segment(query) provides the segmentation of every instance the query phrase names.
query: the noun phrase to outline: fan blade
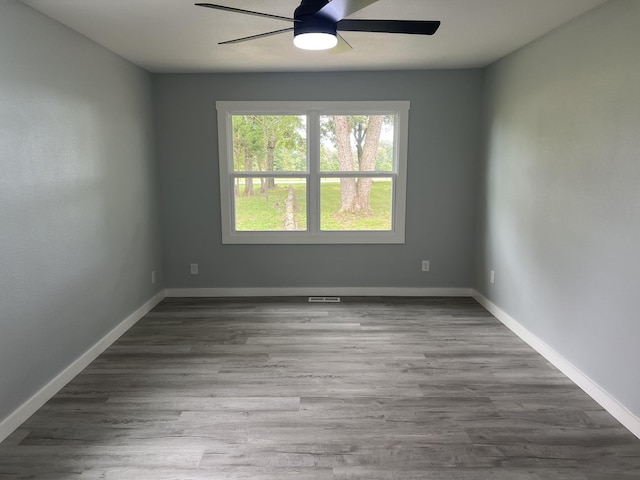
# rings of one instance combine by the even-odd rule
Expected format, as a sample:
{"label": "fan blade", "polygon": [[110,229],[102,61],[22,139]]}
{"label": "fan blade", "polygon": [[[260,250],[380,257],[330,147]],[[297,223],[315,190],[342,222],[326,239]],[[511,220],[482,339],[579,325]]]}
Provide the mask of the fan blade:
{"label": "fan blade", "polygon": [[338,39],[338,44],[333,48],[329,50],[330,55],[331,54],[340,54],[348,52],[352,50],[352,46],[339,34],[337,35]]}
{"label": "fan blade", "polygon": [[257,16],[293,22],[297,21],[292,18],[285,17],[252,11],[235,8],[226,6],[207,3],[196,3],[195,6],[205,7],[215,9],[237,13],[239,13]]}
{"label": "fan blade", "polygon": [[251,36],[236,39],[218,43],[221,45],[239,43],[252,40],[266,37],[283,33],[289,32],[293,32],[293,27],[279,30]]}
{"label": "fan blade", "polygon": [[433,35],[438,29],[440,25],[440,21],[416,21],[394,20],[362,20],[355,19],[351,20],[342,20],[338,22],[337,27],[338,31],[352,31],[369,32],[392,33],[410,34]]}
{"label": "fan blade", "polygon": [[328,17],[337,22],[350,15],[378,1],[379,0],[332,0],[322,7],[317,13]]}

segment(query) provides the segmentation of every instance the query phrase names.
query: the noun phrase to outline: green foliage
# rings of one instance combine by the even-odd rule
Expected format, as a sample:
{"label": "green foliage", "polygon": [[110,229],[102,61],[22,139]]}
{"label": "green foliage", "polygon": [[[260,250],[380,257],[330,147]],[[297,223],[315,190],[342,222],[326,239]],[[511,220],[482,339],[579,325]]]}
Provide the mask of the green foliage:
{"label": "green foliage", "polygon": [[320,167],[321,171],[326,172],[339,171],[339,164],[337,151],[335,147],[331,148],[321,142],[320,149]]}
{"label": "green foliage", "polygon": [[378,147],[375,169],[376,171],[385,172],[389,172],[393,170],[393,142],[381,140]]}
{"label": "green foliage", "polygon": [[306,120],[304,116],[288,115],[234,115],[232,119],[233,133],[233,158],[235,171],[303,171],[306,167]]}
{"label": "green foliage", "polygon": [[305,171],[306,167],[306,153],[303,147],[302,149],[277,149],[275,153],[274,166],[274,171],[295,172]]}

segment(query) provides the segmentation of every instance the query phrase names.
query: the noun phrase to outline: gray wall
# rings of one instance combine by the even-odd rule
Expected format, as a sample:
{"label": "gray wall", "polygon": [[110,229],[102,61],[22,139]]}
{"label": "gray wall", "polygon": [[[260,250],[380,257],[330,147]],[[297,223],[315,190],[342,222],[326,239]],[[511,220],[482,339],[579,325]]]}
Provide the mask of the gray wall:
{"label": "gray wall", "polygon": [[[640,417],[640,347],[640,314],[637,297],[640,287],[640,54],[640,3],[636,0],[613,0],[492,66],[486,74],[486,167],[481,204],[476,288],[610,393],[635,414]],[[490,268],[496,270],[496,285],[488,284]]]}
{"label": "gray wall", "polygon": [[152,131],[151,87],[149,75],[72,31],[13,0],[1,0],[0,13],[0,421],[159,290],[161,283],[151,286],[150,273],[154,267],[159,271],[161,259]]}
{"label": "gray wall", "polygon": [[[473,280],[473,241],[479,143],[482,76],[479,70],[460,71],[363,73],[283,74],[154,75],[158,149],[161,166],[161,184],[163,217],[164,263],[167,286],[176,288],[195,287],[470,287]],[[411,101],[408,168],[408,196],[406,245],[334,245],[330,246],[304,245],[221,245],[217,131],[215,101],[220,100],[407,100]],[[421,259],[431,259],[431,273],[420,272]],[[189,275],[189,263],[200,263],[200,276]]]}

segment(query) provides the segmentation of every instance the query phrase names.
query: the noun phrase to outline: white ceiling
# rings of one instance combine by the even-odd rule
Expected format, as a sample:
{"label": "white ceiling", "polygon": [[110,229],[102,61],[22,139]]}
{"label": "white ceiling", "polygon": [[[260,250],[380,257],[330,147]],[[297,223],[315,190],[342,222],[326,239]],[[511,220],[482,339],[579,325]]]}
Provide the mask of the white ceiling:
{"label": "white ceiling", "polygon": [[[152,72],[219,72],[385,70],[483,67],[591,9],[602,4],[608,0],[380,0],[348,18],[419,20],[439,20],[443,23],[435,36],[425,36],[348,32],[342,34],[354,49],[342,54],[301,51],[293,46],[291,32],[244,43],[219,46],[218,42],[289,27],[288,22],[197,7],[190,0],[21,0],[26,4],[68,26],[134,63]],[[300,0],[210,0],[211,3],[291,17]]]}

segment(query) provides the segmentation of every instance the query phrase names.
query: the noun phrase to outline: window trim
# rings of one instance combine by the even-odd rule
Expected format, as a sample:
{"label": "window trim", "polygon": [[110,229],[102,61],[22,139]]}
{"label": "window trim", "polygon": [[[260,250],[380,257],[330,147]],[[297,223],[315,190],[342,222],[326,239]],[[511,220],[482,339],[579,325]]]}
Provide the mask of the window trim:
{"label": "window trim", "polygon": [[[222,244],[405,244],[406,189],[407,171],[409,101],[217,101],[218,140],[222,239]],[[378,114],[395,115],[393,172],[321,172],[319,167],[320,149],[320,135],[319,119],[321,115],[351,115],[355,114],[370,115]],[[307,115],[307,172],[241,172],[233,172],[233,130],[231,120],[233,115],[245,115],[249,114],[276,115]],[[301,178],[307,178],[307,231],[280,231],[258,232],[236,231],[233,224],[234,213],[233,176]],[[392,177],[393,184],[392,207],[392,228],[388,231],[320,231],[320,178],[325,177],[350,177]]]}

